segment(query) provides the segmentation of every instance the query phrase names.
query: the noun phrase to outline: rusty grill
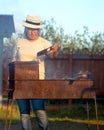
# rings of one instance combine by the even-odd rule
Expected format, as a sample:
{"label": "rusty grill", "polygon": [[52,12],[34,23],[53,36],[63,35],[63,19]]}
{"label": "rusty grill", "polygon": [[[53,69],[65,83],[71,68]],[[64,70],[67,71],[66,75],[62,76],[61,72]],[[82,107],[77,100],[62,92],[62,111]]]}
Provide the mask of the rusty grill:
{"label": "rusty grill", "polygon": [[[53,77],[45,80],[39,80],[38,63],[36,62],[15,62],[9,64],[10,79],[9,80],[11,92],[13,92],[13,98],[17,99],[21,99],[21,98],[25,99],[29,98],[30,99],[36,98],[51,99],[69,99],[86,98],[94,98],[96,95],[94,85],[94,81],[91,76],[92,75],[86,74],[79,74],[73,77],[64,77],[53,79]],[[10,93],[9,93],[10,95],[12,94]]]}

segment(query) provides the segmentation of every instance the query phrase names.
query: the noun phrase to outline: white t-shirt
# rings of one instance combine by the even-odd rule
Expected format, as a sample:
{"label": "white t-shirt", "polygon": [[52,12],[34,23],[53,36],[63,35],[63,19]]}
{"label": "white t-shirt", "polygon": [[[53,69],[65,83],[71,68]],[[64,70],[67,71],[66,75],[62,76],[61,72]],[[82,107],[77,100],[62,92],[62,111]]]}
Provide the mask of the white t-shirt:
{"label": "white t-shirt", "polygon": [[51,46],[51,43],[47,40],[41,37],[40,37],[35,41],[30,41],[26,39],[19,39],[14,49],[13,58],[15,58],[17,62],[18,61],[39,61],[39,79],[44,79],[45,77],[45,71],[44,60],[45,56],[44,55],[42,56],[37,57],[37,53],[42,50],[47,48]]}

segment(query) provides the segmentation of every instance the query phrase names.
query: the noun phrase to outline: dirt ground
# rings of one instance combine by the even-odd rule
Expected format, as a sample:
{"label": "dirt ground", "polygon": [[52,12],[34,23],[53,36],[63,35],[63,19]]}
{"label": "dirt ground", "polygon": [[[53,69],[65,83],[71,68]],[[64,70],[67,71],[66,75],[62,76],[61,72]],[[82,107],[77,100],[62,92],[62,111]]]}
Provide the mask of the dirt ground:
{"label": "dirt ground", "polygon": [[[104,130],[104,125],[100,126],[98,126],[98,127],[94,125],[92,127],[92,124],[89,128],[87,124],[76,123],[68,122],[49,122],[49,130]],[[15,124],[17,125],[11,125],[11,129],[9,130],[21,130],[20,124]],[[33,130],[38,130],[38,126],[36,122],[32,122],[32,124]],[[4,130],[5,126],[4,128],[4,125],[0,125],[0,130]]]}

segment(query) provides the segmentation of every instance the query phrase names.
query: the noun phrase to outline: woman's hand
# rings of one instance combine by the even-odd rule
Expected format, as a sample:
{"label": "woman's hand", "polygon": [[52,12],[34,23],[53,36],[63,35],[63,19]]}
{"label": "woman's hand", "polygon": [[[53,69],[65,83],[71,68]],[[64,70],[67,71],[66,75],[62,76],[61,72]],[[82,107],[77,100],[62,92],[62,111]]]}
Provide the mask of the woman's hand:
{"label": "woman's hand", "polygon": [[47,54],[51,56],[49,57],[55,57],[55,59],[58,55],[58,50],[59,46],[56,44],[50,47],[52,48],[49,49]]}
{"label": "woman's hand", "polygon": [[53,45],[52,48],[53,53],[53,57],[57,57],[58,56],[58,52],[59,46],[57,45]]}

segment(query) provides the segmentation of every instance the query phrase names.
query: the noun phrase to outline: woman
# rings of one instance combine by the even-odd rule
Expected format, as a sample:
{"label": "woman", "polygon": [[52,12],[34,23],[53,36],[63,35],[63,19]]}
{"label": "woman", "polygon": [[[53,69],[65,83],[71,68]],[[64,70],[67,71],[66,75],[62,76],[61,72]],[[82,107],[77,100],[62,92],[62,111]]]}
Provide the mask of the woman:
{"label": "woman", "polygon": [[[13,58],[12,62],[13,61],[39,61],[39,79],[44,79],[45,77],[44,60],[44,55],[42,56],[37,57],[37,53],[51,46],[51,43],[47,40],[39,36],[39,32],[42,27],[39,17],[35,16],[30,16],[28,15],[25,22],[23,22],[23,26],[25,27],[24,35],[25,37],[18,40],[18,41],[14,49]],[[34,111],[36,115],[39,127],[40,130],[48,130],[48,122],[47,115],[45,109],[44,100],[42,99],[31,99],[33,100],[27,99],[18,99],[17,102],[19,107],[20,113],[20,117],[22,128],[22,130],[32,130],[32,128],[30,118],[30,104],[31,102]],[[52,51],[48,51],[48,54],[51,54],[53,52],[55,54],[57,54],[58,50],[58,46],[57,45],[53,45],[55,46],[52,46]]]}

